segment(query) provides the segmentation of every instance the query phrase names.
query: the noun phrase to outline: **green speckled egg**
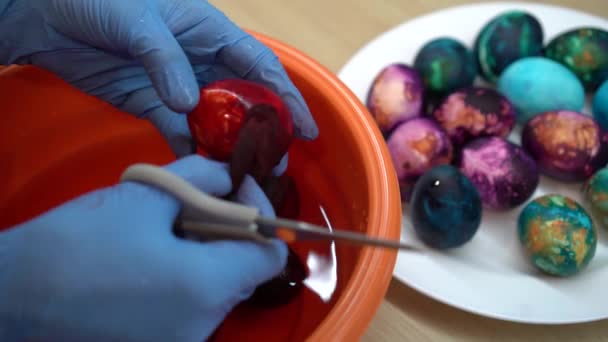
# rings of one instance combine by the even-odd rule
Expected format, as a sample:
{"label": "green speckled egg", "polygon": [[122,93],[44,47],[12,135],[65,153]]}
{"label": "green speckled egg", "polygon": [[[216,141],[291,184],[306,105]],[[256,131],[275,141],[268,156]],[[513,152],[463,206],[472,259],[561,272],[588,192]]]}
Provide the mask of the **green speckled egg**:
{"label": "green speckled egg", "polygon": [[537,198],[526,205],[521,212],[518,221],[518,230],[519,240],[528,254],[529,259],[536,268],[548,274],[564,277],[575,275],[585,268],[594,257],[597,245],[597,232],[592,219],[581,205],[572,199],[558,194],[549,194]]}
{"label": "green speckled egg", "polygon": [[576,74],[581,81],[588,92],[594,91],[604,80],[608,78],[608,32],[599,28],[583,27],[563,32],[548,43],[545,49],[546,56],[563,64]]}
{"label": "green speckled egg", "polygon": [[476,62],[471,51],[461,42],[452,38],[446,37],[441,37],[430,41],[421,48],[414,59],[414,67],[418,71],[424,82],[425,88],[431,92],[445,94],[456,90],[460,88],[471,86],[477,74]]}
{"label": "green speckled egg", "polygon": [[474,53],[481,76],[488,81],[492,83],[496,82],[503,70],[513,62],[523,57],[536,56],[542,55],[543,45],[543,30],[539,20],[529,13],[518,10],[512,10],[501,14],[495,17],[485,25],[483,27],[476,38],[474,45]]}
{"label": "green speckled egg", "polygon": [[595,222],[606,229],[608,229],[608,168],[603,168],[594,174],[585,184],[583,190],[586,202],[590,206],[592,214],[595,218]]}

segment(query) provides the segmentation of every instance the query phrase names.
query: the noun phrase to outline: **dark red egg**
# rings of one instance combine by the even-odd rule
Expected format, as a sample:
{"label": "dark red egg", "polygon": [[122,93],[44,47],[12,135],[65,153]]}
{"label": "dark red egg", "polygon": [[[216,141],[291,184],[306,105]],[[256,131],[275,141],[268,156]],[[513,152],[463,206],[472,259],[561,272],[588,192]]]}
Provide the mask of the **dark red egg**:
{"label": "dark red egg", "polygon": [[288,149],[293,138],[294,128],[292,116],[280,96],[264,86],[255,82],[239,79],[227,79],[208,84],[200,90],[200,102],[187,117],[188,124],[199,154],[212,159],[230,163],[233,182],[237,187],[245,174],[251,174],[260,183],[266,179]]}
{"label": "dark red egg", "polygon": [[295,181],[291,176],[287,174],[269,177],[265,182],[262,187],[273,207],[275,211],[280,217],[292,219],[296,219],[299,214],[299,196]]}
{"label": "dark red egg", "polygon": [[280,274],[268,281],[258,286],[250,298],[246,301],[248,305],[265,308],[271,308],[281,306],[287,304],[301,292],[303,288],[303,283],[308,275],[308,271],[306,267],[299,258],[299,257],[290,247],[287,263],[285,267]]}

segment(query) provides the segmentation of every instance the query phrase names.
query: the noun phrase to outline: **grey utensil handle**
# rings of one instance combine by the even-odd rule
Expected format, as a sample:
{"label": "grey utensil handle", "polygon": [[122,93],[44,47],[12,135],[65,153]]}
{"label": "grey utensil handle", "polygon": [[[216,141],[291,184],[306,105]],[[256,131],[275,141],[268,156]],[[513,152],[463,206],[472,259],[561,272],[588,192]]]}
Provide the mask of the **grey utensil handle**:
{"label": "grey utensil handle", "polygon": [[163,168],[153,165],[140,163],[132,165],[125,170],[121,177],[121,182],[131,181],[143,183],[160,189],[175,197],[184,205],[180,217],[181,221],[202,221],[211,224],[213,223],[225,226],[239,226],[245,229],[253,224],[255,225],[255,221],[259,214],[258,209],[216,198],[201,191],[181,178]]}

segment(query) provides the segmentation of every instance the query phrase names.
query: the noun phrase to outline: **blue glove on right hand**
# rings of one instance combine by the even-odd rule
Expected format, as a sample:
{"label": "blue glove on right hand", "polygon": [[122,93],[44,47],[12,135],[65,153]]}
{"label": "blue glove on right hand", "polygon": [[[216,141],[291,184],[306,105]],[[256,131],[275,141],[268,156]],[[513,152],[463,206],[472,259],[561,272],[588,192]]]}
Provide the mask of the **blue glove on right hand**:
{"label": "blue glove on right hand", "polygon": [[[154,341],[199,342],[211,335],[232,308],[251,295],[257,286],[280,273],[286,262],[288,249],[279,240],[265,246],[251,242],[221,241],[200,243],[177,238],[172,232],[172,225],[181,206],[173,197],[154,188],[137,183],[128,182],[86,194],[10,230],[0,234],[0,341]],[[195,155],[170,164],[166,168],[208,193],[218,196],[226,195],[232,188],[227,166]],[[237,193],[237,202],[257,207],[263,215],[273,216],[274,212],[267,198],[251,177],[246,177]]]}
{"label": "blue glove on right hand", "polygon": [[319,132],[302,96],[292,83],[273,52],[233,23],[221,12],[204,0],[0,0],[0,63],[32,64],[49,70],[80,89],[104,100],[129,113],[149,119],[162,133],[178,157],[194,152],[185,116],[176,113],[189,112],[199,101],[199,87],[215,80],[229,78],[244,78],[262,83],[279,94],[285,101],[293,116],[297,137],[315,139]]}

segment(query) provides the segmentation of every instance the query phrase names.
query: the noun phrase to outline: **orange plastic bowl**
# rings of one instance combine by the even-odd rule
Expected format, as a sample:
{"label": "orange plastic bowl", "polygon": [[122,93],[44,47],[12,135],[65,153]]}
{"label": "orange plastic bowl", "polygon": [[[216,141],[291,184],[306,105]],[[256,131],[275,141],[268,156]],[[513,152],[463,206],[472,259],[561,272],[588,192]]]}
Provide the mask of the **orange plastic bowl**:
{"label": "orange plastic bowl", "polygon": [[[174,156],[156,129],[146,121],[137,119],[75,89],[48,72],[29,66],[12,66],[0,68],[0,104],[3,118],[0,122],[0,178],[3,182],[3,189],[0,193],[0,229],[7,229],[85,192],[116,183],[126,167],[132,163],[144,162],[162,165],[175,160]],[[293,176],[300,191],[300,219],[325,224],[320,209],[324,210],[334,228],[360,231],[372,236],[398,240],[401,227],[401,206],[398,184],[383,137],[362,103],[329,71],[297,50],[269,37],[251,32],[277,54],[293,81],[304,96],[320,129],[320,136],[314,141],[296,141],[290,149],[290,164],[287,172]],[[313,341],[356,340],[363,334],[381,302],[391,279],[396,256],[394,251],[370,247],[357,247],[338,243],[333,247],[328,243],[295,244],[291,246],[301,255],[335,255],[334,271],[337,278],[330,289],[331,296],[325,302],[313,291],[307,290],[290,304],[265,311],[238,306],[229,316],[213,337],[216,341],[243,340],[285,341],[307,339]]]}

